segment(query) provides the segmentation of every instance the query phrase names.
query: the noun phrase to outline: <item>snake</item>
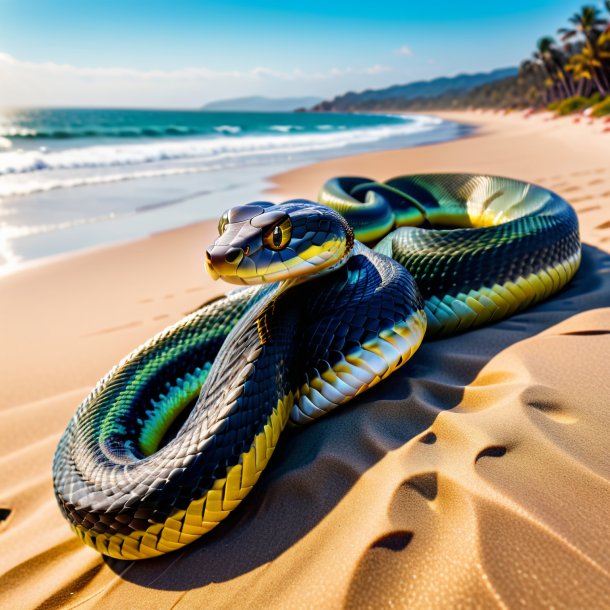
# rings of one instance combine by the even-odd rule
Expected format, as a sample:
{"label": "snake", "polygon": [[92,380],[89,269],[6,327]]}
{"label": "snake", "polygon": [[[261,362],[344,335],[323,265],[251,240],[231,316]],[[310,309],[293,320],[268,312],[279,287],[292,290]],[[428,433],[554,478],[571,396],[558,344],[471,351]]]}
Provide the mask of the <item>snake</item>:
{"label": "snake", "polygon": [[363,177],[344,176],[326,181],[316,202],[296,198],[280,204],[258,201],[230,208],[219,220],[217,239],[204,253],[208,273],[238,287],[207,303],[136,348],[101,379],[73,415],[58,444],[53,461],[53,484],[59,507],[79,539],[106,556],[128,560],[150,558],[180,549],[208,533],[236,509],[261,477],[285,428],[306,425],[342,406],[406,364],[424,340],[442,338],[506,318],[556,293],[575,275],[581,259],[578,219],[570,203],[546,188],[510,178],[464,173],[407,175],[381,182]]}

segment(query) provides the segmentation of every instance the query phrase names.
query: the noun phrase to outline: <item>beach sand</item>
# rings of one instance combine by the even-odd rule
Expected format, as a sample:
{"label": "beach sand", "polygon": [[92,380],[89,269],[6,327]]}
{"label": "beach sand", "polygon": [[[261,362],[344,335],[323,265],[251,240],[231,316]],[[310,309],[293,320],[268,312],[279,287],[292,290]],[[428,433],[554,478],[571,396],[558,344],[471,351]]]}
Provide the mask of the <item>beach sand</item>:
{"label": "beach sand", "polygon": [[448,118],[480,125],[475,134],[463,140],[413,149],[367,154],[323,162],[276,177],[275,198],[314,197],[325,179],[338,174],[359,174],[379,179],[422,171],[463,171],[497,173],[539,183],[565,196],[578,210],[584,247],[582,267],[571,285],[549,301],[501,323],[453,338],[424,344],[406,367],[338,412],[296,432],[288,432],[254,491],[217,530],[184,550],[155,560],[128,562],[105,559],[79,542],[60,515],[52,493],[51,464],[56,443],[72,413],[99,378],[133,347],[228,287],[205,276],[202,261],[204,247],[214,240],[216,223],[202,223],[130,243],[63,257],[35,265],[0,280],[0,608],[66,607],[93,608],[246,607],[250,608],[411,607],[600,607],[610,600],[610,463],[608,459],[610,420],[610,139],[602,122],[574,124],[571,119],[484,113],[443,113]]}

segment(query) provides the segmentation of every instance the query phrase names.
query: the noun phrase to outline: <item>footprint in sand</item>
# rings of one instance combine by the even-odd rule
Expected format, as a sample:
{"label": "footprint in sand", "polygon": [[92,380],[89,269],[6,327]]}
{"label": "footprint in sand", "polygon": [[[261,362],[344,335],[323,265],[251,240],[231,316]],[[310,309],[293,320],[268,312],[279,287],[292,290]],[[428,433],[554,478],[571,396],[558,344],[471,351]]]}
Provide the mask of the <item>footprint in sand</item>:
{"label": "footprint in sand", "polygon": [[396,531],[383,536],[379,538],[369,547],[368,552],[374,551],[376,549],[385,549],[394,552],[402,551],[406,548],[413,538],[413,532],[405,530],[403,531]]}
{"label": "footprint in sand", "polygon": [[11,509],[5,508],[0,508],[0,528],[3,528],[12,512]]}
{"label": "footprint in sand", "polygon": [[436,472],[429,472],[417,475],[416,475],[407,480],[404,485],[416,491],[428,501],[433,501],[438,494],[438,478]]}
{"label": "footprint in sand", "polygon": [[562,404],[562,397],[552,388],[541,385],[535,385],[528,388],[520,394],[520,399],[523,405],[534,411],[544,415],[555,422],[568,425],[577,422],[578,418],[571,414]]}
{"label": "footprint in sand", "polygon": [[595,173],[601,173],[606,171],[606,169],[604,168],[596,168],[598,169],[583,170],[571,173],[570,176],[575,177],[583,176],[588,175]]}
{"label": "footprint in sand", "polygon": [[588,207],[577,210],[579,214],[583,214],[589,212],[597,210],[601,208],[601,206],[591,206],[589,207]]}
{"label": "footprint in sand", "polygon": [[[138,301],[139,304],[149,304],[159,300],[167,301],[175,298],[177,295],[173,293],[168,293],[158,298],[145,298]],[[186,294],[194,293],[204,291],[206,287],[202,285],[198,286],[193,286],[186,288],[183,292]],[[162,313],[153,316],[151,319],[156,322],[170,318],[170,314]],[[183,312],[183,315],[188,315],[199,309],[203,304],[189,311]],[[118,327],[114,329],[109,330],[122,330]],[[207,300],[204,304],[208,302]]]}
{"label": "footprint in sand", "polygon": [[125,330],[142,325],[142,321],[134,321],[122,325],[101,329],[92,333],[85,334],[84,336],[87,337],[107,334],[121,331]]}
{"label": "footprint in sand", "polygon": [[475,459],[475,464],[479,462],[480,459],[485,458],[496,458],[503,457],[507,452],[507,448],[503,446],[496,445],[490,446],[484,449],[478,453]]}
{"label": "footprint in sand", "polygon": [[435,433],[431,432],[429,432],[419,439],[419,443],[420,442],[424,444],[431,445],[435,443],[437,439],[437,437]]}
{"label": "footprint in sand", "polygon": [[[205,290],[205,286],[194,286],[187,288],[183,291],[185,294],[199,292]],[[150,298],[145,298],[138,301],[138,303],[143,304],[151,303],[155,301],[155,298],[149,297]],[[175,297],[176,295],[172,293],[167,293],[161,298],[168,300]]]}
{"label": "footprint in sand", "polygon": [[[379,535],[363,550],[352,576],[346,602],[346,607],[389,607],[389,600],[403,594],[401,583],[405,583],[405,566],[410,566],[409,557],[413,558],[418,555],[412,546],[414,539],[426,545],[433,531],[418,525],[417,513],[427,522],[433,514],[429,504],[437,496],[438,484],[436,472],[425,472],[406,479],[395,491],[388,505],[388,516],[392,526],[391,530]],[[426,507],[421,514],[417,507],[422,508],[423,501]],[[413,567],[406,567],[406,572],[410,573]]]}

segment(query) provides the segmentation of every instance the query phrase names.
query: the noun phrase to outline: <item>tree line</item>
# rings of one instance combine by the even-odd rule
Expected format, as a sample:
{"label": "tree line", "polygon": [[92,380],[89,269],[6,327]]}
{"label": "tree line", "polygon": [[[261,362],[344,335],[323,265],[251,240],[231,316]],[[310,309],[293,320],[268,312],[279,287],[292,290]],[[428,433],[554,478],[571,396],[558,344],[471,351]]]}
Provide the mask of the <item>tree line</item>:
{"label": "tree line", "polygon": [[572,104],[563,104],[564,107],[592,105],[585,102],[597,103],[610,95],[610,0],[605,0],[605,11],[593,5],[584,6],[569,18],[569,26],[558,29],[558,40],[548,35],[539,39],[535,51],[530,59],[525,60],[520,66],[520,76],[534,82],[537,90],[529,92],[530,102],[543,102],[553,108],[561,109],[562,102],[572,100]]}

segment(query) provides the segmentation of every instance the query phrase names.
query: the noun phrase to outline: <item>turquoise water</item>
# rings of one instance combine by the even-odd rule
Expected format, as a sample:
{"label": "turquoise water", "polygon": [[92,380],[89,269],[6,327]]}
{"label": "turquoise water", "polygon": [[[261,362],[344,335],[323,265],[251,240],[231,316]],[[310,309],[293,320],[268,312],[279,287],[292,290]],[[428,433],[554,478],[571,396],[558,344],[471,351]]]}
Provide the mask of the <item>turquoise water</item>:
{"label": "turquoise water", "polygon": [[396,116],[380,115],[337,114],[216,112],[157,110],[89,109],[16,109],[0,112],[0,136],[10,139],[14,146],[31,146],[28,141],[37,146],[39,139],[46,146],[58,146],[61,141],[80,139],[104,141],[110,139],[154,139],[220,135],[237,138],[249,135],[264,135],[320,133],[374,127],[383,125],[394,126],[404,123],[404,119]]}
{"label": "turquoise water", "polygon": [[206,219],[218,217],[227,207],[261,198],[269,183],[266,177],[313,161],[373,150],[408,147],[462,136],[465,127],[433,117],[318,113],[226,113],[191,111],[97,109],[17,109],[0,111],[0,274],[17,268],[25,261],[75,250],[132,239]]}

